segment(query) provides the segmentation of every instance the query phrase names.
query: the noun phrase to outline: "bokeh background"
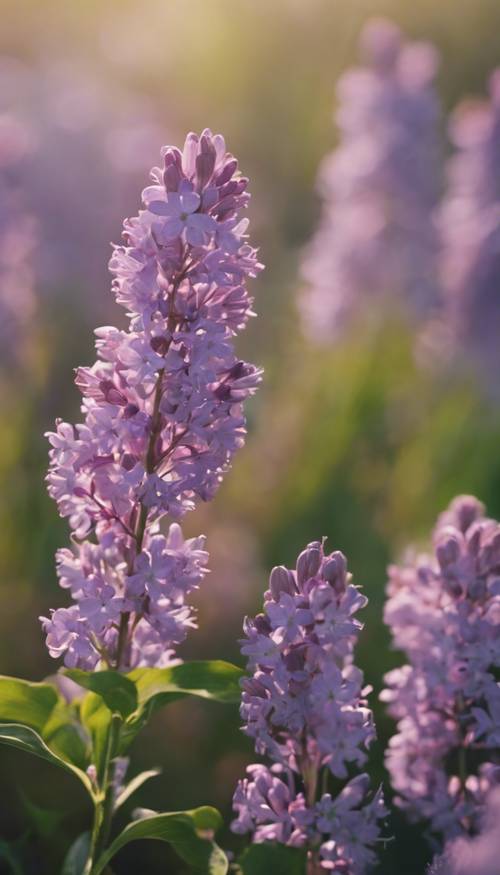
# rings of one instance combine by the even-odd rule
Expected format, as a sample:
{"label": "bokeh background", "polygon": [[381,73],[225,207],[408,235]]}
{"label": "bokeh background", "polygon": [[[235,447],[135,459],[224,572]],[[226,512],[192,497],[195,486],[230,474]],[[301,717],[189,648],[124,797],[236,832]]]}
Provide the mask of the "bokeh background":
{"label": "bokeh background", "polygon": [[[355,60],[360,29],[371,16],[389,16],[412,37],[432,40],[442,56],[437,86],[445,115],[463,96],[484,94],[486,76],[500,61],[500,5],[497,0],[247,0],[90,0],[2,3],[0,42],[0,212],[16,218],[9,244],[12,295],[22,288],[26,304],[0,324],[0,672],[39,680],[57,668],[46,652],[37,617],[65,601],[54,575],[53,553],[67,541],[67,529],[44,491],[47,446],[43,436],[57,415],[70,420],[78,416],[78,394],[72,383],[73,367],[93,360],[93,327],[122,318],[112,299],[107,264],[111,242],[119,240],[122,218],[136,212],[142,187],[163,143],[182,144],[187,130],[220,130],[251,180],[252,235],[268,268],[255,284],[258,316],[240,340],[241,355],[266,367],[265,383],[249,409],[249,439],[214,502],[185,519],[188,533],[207,533],[212,572],[199,595],[200,628],[182,649],[184,657],[225,658],[241,663],[237,644],[244,614],[256,611],[272,564],[292,562],[306,541],[323,536],[347,554],[355,578],[369,597],[358,660],[370,684],[379,733],[369,766],[375,781],[385,780],[381,753],[394,727],[377,701],[383,673],[398,662],[382,622],[386,565],[410,543],[425,544],[436,515],[458,492],[476,492],[496,517],[500,514],[500,402],[488,385],[465,367],[428,369],[417,362],[413,328],[387,315],[374,330],[352,324],[333,343],[320,346],[305,338],[297,310],[302,252],[316,228],[321,206],[315,191],[316,168],[338,139],[332,116],[336,78]],[[134,770],[160,765],[164,774],[137,796],[137,803],[168,810],[212,802],[229,817],[233,787],[254,755],[250,742],[240,733],[237,709],[194,701],[178,703],[158,714],[132,753]],[[24,860],[22,872],[53,875],[72,835],[84,828],[89,814],[83,794],[71,779],[21,754],[0,752],[0,842],[16,842]],[[429,853],[420,831],[394,816],[379,871],[385,875],[423,875]],[[116,858],[116,874],[186,871],[163,844],[135,843]],[[222,843],[238,847],[228,834]]]}

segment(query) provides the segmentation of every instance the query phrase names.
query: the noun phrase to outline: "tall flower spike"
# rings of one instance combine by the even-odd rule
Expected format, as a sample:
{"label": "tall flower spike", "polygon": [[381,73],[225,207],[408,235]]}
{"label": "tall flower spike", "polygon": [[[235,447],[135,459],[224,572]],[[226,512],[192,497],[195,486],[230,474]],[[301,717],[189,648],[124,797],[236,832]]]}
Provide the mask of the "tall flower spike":
{"label": "tall flower spike", "polygon": [[444,332],[456,356],[476,368],[489,390],[498,392],[497,370],[500,364],[498,337],[500,329],[500,175],[498,163],[498,154],[500,147],[500,68],[490,78],[490,101],[464,103],[455,111],[450,124],[450,135],[457,151],[449,161],[448,174],[448,186],[440,216],[443,242],[443,276],[444,298],[443,328],[438,337]]}
{"label": "tall flower spike", "polygon": [[43,619],[50,655],[63,656],[67,665],[92,668],[100,661],[117,668],[166,665],[194,622],[185,597],[198,586],[206,571],[207,555],[202,537],[185,542],[177,522],[171,525],[167,535],[160,534],[159,523],[165,515],[178,519],[199,500],[211,500],[245,434],[243,401],[257,389],[261,371],[235,357],[233,338],[253,313],[245,282],[262,268],[246,237],[247,223],[239,213],[248,204],[247,180],[238,173],[236,159],[226,151],[223,137],[206,130],[200,135],[188,134],[183,152],[172,146],[162,150],[163,166],[152,170],[152,184],[143,191],[144,210],[124,224],[126,245],[115,247],[110,263],[116,300],[126,308],[130,323],[126,332],[109,326],[96,330],[98,359],[92,367],[77,369],[76,382],[83,396],[83,422],[75,427],[61,421],[50,437],[49,492],[72,528],[74,547],[58,553],[58,570],[61,586],[70,590],[75,603]]}
{"label": "tall flower spike", "polygon": [[387,689],[381,694],[398,723],[398,732],[391,740],[387,756],[387,764],[399,805],[407,811],[412,820],[425,820],[433,837],[446,841],[461,835],[474,834],[480,821],[486,796],[500,781],[500,685],[494,673],[500,665],[500,525],[484,516],[484,508],[475,498],[463,496],[456,499],[439,519],[434,531],[434,556],[418,556],[401,567],[390,567],[385,618],[393,633],[394,647],[406,653],[408,664],[386,674]]}
{"label": "tall flower spike", "polygon": [[[366,604],[366,599],[352,583],[343,554],[338,551],[325,556],[321,542],[313,542],[299,555],[295,571],[281,566],[273,569],[264,599],[264,612],[244,622],[246,637],[241,646],[253,676],[243,681],[241,716],[245,722],[244,731],[255,740],[256,752],[274,759],[274,766],[252,765],[247,768],[248,777],[239,783],[232,802],[237,815],[231,827],[235,833],[251,833],[255,842],[275,841],[309,850],[309,871],[319,872],[328,869],[351,875],[363,873],[374,860],[373,846],[379,833],[378,821],[386,815],[380,790],[368,801],[369,779],[365,773],[349,779],[348,768],[365,764],[366,750],[375,736],[372,712],[367,708],[362,672],[353,664],[353,651],[361,626],[355,613]],[[327,787],[332,776],[345,783],[340,792],[332,796]]]}
{"label": "tall flower spike", "polygon": [[373,318],[383,301],[390,296],[391,305],[410,317],[425,315],[437,303],[436,236],[431,217],[439,195],[438,104],[432,84],[437,65],[436,50],[428,43],[406,43],[399,29],[389,21],[377,20],[367,24],[360,38],[364,65],[350,70],[341,77],[337,86],[338,106],[336,119],[340,132],[340,144],[324,162],[319,175],[318,189],[323,202],[323,213],[319,228],[306,253],[302,271],[306,285],[300,303],[305,328],[314,340],[334,340],[357,313]]}

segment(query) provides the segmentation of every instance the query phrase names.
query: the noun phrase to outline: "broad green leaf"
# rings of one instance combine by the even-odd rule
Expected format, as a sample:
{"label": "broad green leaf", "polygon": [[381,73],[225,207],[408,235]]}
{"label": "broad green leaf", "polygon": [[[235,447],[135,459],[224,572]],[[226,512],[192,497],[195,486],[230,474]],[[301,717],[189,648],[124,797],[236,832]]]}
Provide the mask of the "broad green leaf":
{"label": "broad green leaf", "polygon": [[282,875],[304,875],[306,868],[306,855],[304,850],[290,847],[280,844],[262,843],[264,844],[254,844],[245,850],[238,862],[243,875]]}
{"label": "broad green leaf", "polygon": [[0,676],[0,723],[17,723],[26,725],[37,731],[42,732],[56,706],[61,699],[53,685],[45,683],[33,683],[22,679]]}
{"label": "broad green leaf", "polygon": [[101,697],[110,711],[119,713],[125,719],[137,708],[138,700],[135,684],[125,676],[116,671],[109,671],[89,672],[78,669],[65,669],[63,673],[84,688],[93,692]]}
{"label": "broad green leaf", "polygon": [[94,693],[90,692],[83,697],[80,706],[80,719],[83,727],[89,734],[92,744],[92,760],[99,773],[106,748],[107,736],[111,720],[111,713],[104,703],[101,697]]}
{"label": "broad green leaf", "polygon": [[152,769],[141,773],[136,776],[124,787],[115,800],[114,809],[115,811],[123,805],[143,784],[152,778],[157,777],[160,773],[160,769]]}
{"label": "broad green leaf", "polygon": [[79,768],[85,770],[89,764],[89,759],[86,741],[83,729],[79,724],[75,722],[73,717],[68,715],[70,721],[63,724],[49,734],[46,729],[42,736],[52,751]]}
{"label": "broad green leaf", "polygon": [[56,755],[47,745],[40,736],[30,727],[17,724],[4,724],[0,726],[0,742],[20,749],[33,754],[76,775],[81,781],[91,796],[93,797],[93,790],[89,779],[86,773],[69,762]]}
{"label": "broad green leaf", "polygon": [[222,821],[220,814],[214,809],[209,807],[204,807],[190,811],[156,814],[142,818],[128,825],[105,852],[93,867],[92,875],[100,875],[114,855],[129,842],[140,839],[154,839],[164,841],[171,844],[181,858],[198,872],[207,875],[226,875],[228,868],[228,862],[224,853],[212,840],[212,836],[221,825]]}
{"label": "broad green leaf", "polygon": [[163,669],[155,669],[139,668],[129,673],[128,678],[136,684],[139,702],[139,717],[146,707],[148,716],[160,707],[176,699],[191,695],[226,703],[235,703],[239,701],[241,692],[239,682],[243,674],[242,670],[232,664],[218,660],[212,661],[194,661]]}
{"label": "broad green leaf", "polygon": [[71,846],[64,861],[61,875],[83,875],[86,863],[88,858],[90,847],[91,836],[89,832],[85,832],[79,836]]}

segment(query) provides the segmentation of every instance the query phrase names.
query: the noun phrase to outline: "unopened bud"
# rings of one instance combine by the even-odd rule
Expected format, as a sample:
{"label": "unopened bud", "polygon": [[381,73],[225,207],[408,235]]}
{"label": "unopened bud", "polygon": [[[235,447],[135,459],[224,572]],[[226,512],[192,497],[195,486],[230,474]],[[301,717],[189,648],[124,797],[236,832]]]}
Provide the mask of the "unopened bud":
{"label": "unopened bud", "polygon": [[297,561],[296,570],[298,583],[301,585],[316,575],[320,567],[322,559],[322,549],[319,542],[312,542],[299,556]]}
{"label": "unopened bud", "polygon": [[272,569],[269,581],[269,586],[273,600],[278,602],[283,591],[292,595],[296,592],[296,589],[292,573],[285,566],[277,566]]}

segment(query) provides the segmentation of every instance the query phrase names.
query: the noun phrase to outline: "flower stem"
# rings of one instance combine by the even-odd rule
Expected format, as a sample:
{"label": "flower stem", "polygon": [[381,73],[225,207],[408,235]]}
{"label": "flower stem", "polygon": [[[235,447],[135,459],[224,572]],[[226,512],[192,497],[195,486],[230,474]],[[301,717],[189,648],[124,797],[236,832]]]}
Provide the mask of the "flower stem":
{"label": "flower stem", "polygon": [[122,718],[117,714],[113,714],[108,732],[106,749],[99,779],[101,793],[95,809],[89,857],[85,871],[85,875],[92,875],[95,865],[106,846],[109,836],[113,814],[114,794],[113,778],[114,774],[114,760],[119,752],[119,746],[122,723]]}

